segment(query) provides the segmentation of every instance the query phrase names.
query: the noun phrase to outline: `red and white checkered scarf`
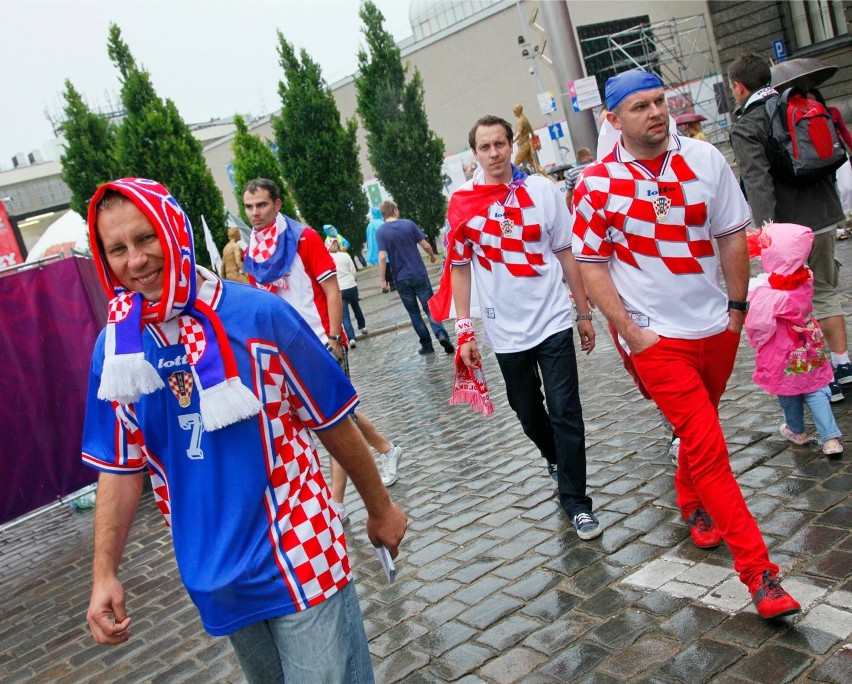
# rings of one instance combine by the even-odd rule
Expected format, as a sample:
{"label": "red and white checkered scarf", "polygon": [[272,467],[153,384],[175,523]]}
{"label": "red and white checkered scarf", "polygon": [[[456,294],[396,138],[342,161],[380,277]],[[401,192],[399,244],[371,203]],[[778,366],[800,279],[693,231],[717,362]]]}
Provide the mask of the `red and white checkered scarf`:
{"label": "red and white checkered scarf", "polygon": [[[206,430],[211,431],[256,415],[263,407],[258,399],[240,380],[234,355],[219,317],[209,305],[197,299],[197,283],[191,225],[184,211],[164,186],[153,180],[126,178],[101,185],[90,200],[88,218],[90,245],[100,281],[107,295],[113,297],[109,303],[104,362],[98,393],[100,399],[126,404],[138,401],[142,395],[162,389],[165,385],[154,367],[145,359],[142,341],[142,330],[147,323],[161,323],[178,317],[179,343],[184,345],[194,380],[199,392],[202,422]],[[97,206],[107,189],[118,191],[143,213],[157,233],[163,252],[163,292],[160,301],[148,302],[138,293],[126,290],[111,271],[97,236]]]}
{"label": "red and white checkered scarf", "polygon": [[459,318],[456,322],[457,345],[455,355],[455,374],[452,394],[448,405],[463,404],[469,404],[473,410],[481,412],[486,417],[493,413],[494,407],[491,401],[481,362],[477,360],[472,366],[466,366],[461,356],[461,346],[475,339],[475,332],[471,320],[467,318]]}
{"label": "red and white checkered scarf", "polygon": [[298,252],[298,245],[302,232],[306,226],[278,212],[274,221],[267,226],[252,232],[244,264],[250,283],[257,287],[274,293],[277,288],[288,289],[287,280]]}

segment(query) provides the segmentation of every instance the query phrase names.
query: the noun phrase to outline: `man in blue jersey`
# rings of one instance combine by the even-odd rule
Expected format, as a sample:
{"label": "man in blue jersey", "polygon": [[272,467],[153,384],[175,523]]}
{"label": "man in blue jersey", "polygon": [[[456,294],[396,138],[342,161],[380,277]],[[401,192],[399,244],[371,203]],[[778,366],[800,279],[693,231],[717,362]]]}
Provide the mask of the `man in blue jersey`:
{"label": "man in blue jersey", "polygon": [[228,635],[249,682],[373,681],[369,652],[348,559],[342,525],[322,475],[311,430],[345,469],[365,500],[368,537],[395,556],[408,522],[382,485],[375,464],[353,422],[345,419],[358,403],[356,392],[306,322],[285,301],[240,284],[225,282],[195,263],[191,230],[184,211],[160,183],[143,179],[125,179],[102,185],[91,200],[89,214],[90,244],[101,282],[111,299],[107,326],[97,341],[93,357],[83,445],[83,461],[101,471],[96,511],[92,595],[86,619],[97,643],[122,644],[130,635],[123,588],[118,578],[120,561],[141,493],[144,470],[150,472],[155,499],[171,529],[179,572],[208,632],[215,636]]}

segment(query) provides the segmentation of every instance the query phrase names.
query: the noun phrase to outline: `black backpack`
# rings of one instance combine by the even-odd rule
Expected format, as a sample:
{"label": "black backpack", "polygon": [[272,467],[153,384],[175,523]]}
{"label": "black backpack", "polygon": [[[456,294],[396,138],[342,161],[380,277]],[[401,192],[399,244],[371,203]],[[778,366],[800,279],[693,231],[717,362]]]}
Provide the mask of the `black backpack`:
{"label": "black backpack", "polygon": [[764,100],[770,124],[770,133],[769,137],[771,170],[793,180],[817,178],[833,173],[847,160],[847,154],[841,142],[824,101],[818,91],[812,90],[808,96],[800,89],[793,87]]}

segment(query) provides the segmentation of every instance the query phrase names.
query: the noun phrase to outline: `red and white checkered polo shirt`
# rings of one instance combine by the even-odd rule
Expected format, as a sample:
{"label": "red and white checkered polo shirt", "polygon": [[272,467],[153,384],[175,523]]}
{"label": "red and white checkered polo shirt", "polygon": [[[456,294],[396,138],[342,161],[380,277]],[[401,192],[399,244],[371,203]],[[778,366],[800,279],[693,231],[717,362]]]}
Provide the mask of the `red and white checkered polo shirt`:
{"label": "red and white checkered polo shirt", "polygon": [[750,221],[749,209],[735,178],[722,154],[709,143],[672,136],[658,175],[628,153],[620,143],[602,160],[586,168],[574,194],[574,227],[573,250],[578,262],[608,262],[611,276],[626,309],[639,324],[667,337],[698,339],[719,333],[728,325],[727,297],[720,285],[719,264],[712,241],[743,230]]}
{"label": "red and white checkered polo shirt", "polygon": [[[562,268],[554,253],[571,248],[571,219],[561,193],[549,180],[538,176],[530,176],[506,204],[494,203],[488,208],[487,215],[472,217],[459,233],[455,242],[448,247],[453,266],[471,263],[485,331],[484,340],[496,353],[509,353],[530,349],[548,337],[572,326],[571,304],[567,289],[562,282]],[[472,181],[461,188],[470,189]]]}

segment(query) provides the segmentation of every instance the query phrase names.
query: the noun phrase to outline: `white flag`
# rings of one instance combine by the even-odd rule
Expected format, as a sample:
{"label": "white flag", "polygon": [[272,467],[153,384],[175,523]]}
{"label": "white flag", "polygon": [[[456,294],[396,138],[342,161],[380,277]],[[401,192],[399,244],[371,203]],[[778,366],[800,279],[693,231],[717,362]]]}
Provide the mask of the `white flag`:
{"label": "white flag", "polygon": [[221,276],[222,272],[222,258],[216,246],[213,238],[205,219],[202,214],[202,222],[206,246],[208,250],[212,266],[216,273]]}

